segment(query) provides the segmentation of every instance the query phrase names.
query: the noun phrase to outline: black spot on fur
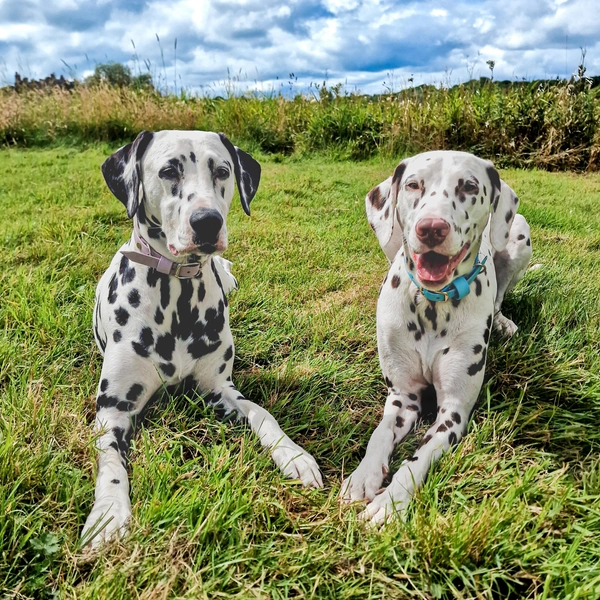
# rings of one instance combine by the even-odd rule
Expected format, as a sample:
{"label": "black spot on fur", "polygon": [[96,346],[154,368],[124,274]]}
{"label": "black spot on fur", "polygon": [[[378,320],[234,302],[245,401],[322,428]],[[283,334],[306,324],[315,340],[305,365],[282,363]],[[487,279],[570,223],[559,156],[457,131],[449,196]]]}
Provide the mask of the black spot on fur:
{"label": "black spot on fur", "polygon": [[447,431],[447,428],[445,424],[441,424],[437,429],[436,432],[443,432]]}
{"label": "black spot on fur", "polygon": [[445,427],[452,428],[453,426],[453,421],[449,419],[447,420],[446,420],[444,424],[447,426]]}
{"label": "black spot on fur", "polygon": [[402,408],[402,402],[399,400],[395,400],[391,403],[398,408]]}
{"label": "black spot on fur", "polygon": [[219,370],[219,374],[222,374],[225,370],[228,364],[224,363],[220,366]]}
{"label": "black spot on fur", "polygon": [[112,478],[111,483],[116,485],[120,484],[120,480],[118,479],[113,479]]}
{"label": "black spot on fur", "polygon": [[392,278],[391,283],[392,288],[396,288],[399,286],[400,282],[400,278],[398,274],[394,274]]}
{"label": "black spot on fur", "polygon": [[527,246],[531,246],[531,242],[530,238],[528,238],[526,244]]}
{"label": "black spot on fur", "polygon": [[461,422],[461,418],[460,414],[456,412],[452,412],[451,415],[452,420],[457,424],[460,424]]}
{"label": "black spot on fur", "polygon": [[196,157],[194,152],[190,152],[190,159],[194,164],[196,161]]}
{"label": "black spot on fur", "polygon": [[118,279],[116,273],[113,273],[109,283],[108,296],[108,303],[113,304],[117,301],[117,296],[116,291],[118,287]]}
{"label": "black spot on fur", "polygon": [[100,387],[101,392],[105,392],[108,387],[109,383],[108,379],[105,378],[101,380]]}
{"label": "black spot on fur", "polygon": [[419,409],[418,405],[412,404],[408,404],[410,405],[407,405],[406,409],[414,412],[418,412],[419,410]]}
{"label": "black spot on fur", "polygon": [[457,437],[455,432],[450,432],[448,440],[450,445],[455,445],[457,442]]}
{"label": "black spot on fur", "polygon": [[148,349],[141,344],[135,341],[131,343],[134,350],[137,354],[143,358],[147,358],[149,356],[149,352]]}
{"label": "black spot on fur", "polygon": [[443,354],[445,355],[449,352],[450,348],[448,347],[443,350]]}
{"label": "black spot on fur", "polygon": [[432,436],[428,434],[428,435],[425,436],[419,445],[418,448],[420,448],[426,445],[432,438]]}
{"label": "black spot on fur", "polygon": [[204,300],[206,294],[206,290],[203,282],[201,280],[199,283],[197,295],[198,301],[201,302]]}
{"label": "black spot on fur", "polygon": [[441,337],[445,337],[447,335],[447,331],[446,329],[442,329],[440,333],[440,334]]}
{"label": "black spot on fur", "polygon": [[514,214],[512,210],[510,210],[506,213],[505,218],[506,223],[509,223],[511,219],[512,219]]}
{"label": "black spot on fur", "polygon": [[160,363],[159,366],[160,370],[168,377],[172,377],[174,375],[175,371],[175,366],[171,363]]}
{"label": "black spot on fur", "polygon": [[437,329],[437,312],[435,303],[430,302],[425,310],[425,317],[432,323],[432,327],[435,332]]}
{"label": "black spot on fur", "polygon": [[143,386],[137,383],[132,385],[126,395],[126,399],[132,402],[136,402],[141,394],[143,390]]}
{"label": "black spot on fur", "polygon": [[129,303],[132,307],[136,308],[139,306],[140,302],[140,296],[139,291],[135,288],[129,291],[128,298]]}
{"label": "black spot on fur", "polygon": [[480,280],[478,276],[475,280],[475,292],[476,296],[480,296],[482,292],[482,285]]}
{"label": "black spot on fur", "polygon": [[160,325],[164,322],[164,315],[160,308],[161,307],[157,307],[155,312],[154,319],[157,324]]}
{"label": "black spot on fur", "polygon": [[404,420],[401,416],[397,416],[396,418],[396,422],[395,424],[397,428],[402,428],[404,424]]}
{"label": "black spot on fur", "polygon": [[127,310],[122,307],[118,307],[120,308],[115,309],[115,318],[117,322],[119,325],[124,326],[127,324],[129,318],[129,314]]}
{"label": "black spot on fur", "polygon": [[410,305],[410,309],[412,313],[415,313],[416,309],[416,308],[415,304],[411,302]]}
{"label": "black spot on fur", "polygon": [[379,186],[377,186],[368,193],[368,197],[369,201],[373,207],[377,210],[381,210],[385,204],[386,198],[382,196],[380,190]]}
{"label": "black spot on fur", "polygon": [[122,334],[120,330],[115,330],[113,333],[113,339],[115,343],[117,343],[121,340],[122,336]]}
{"label": "black spot on fur", "polygon": [[130,283],[135,278],[136,272],[134,267],[130,267],[130,261],[126,256],[122,256],[119,268],[119,273],[121,276],[121,283],[123,284]]}
{"label": "black spot on fur", "polygon": [[478,344],[473,347],[473,352],[474,354],[478,354],[482,351],[483,347],[481,344]]}
{"label": "black spot on fur", "polygon": [[483,369],[486,359],[486,350],[484,350],[482,354],[482,358],[481,359],[478,363],[474,363],[470,365],[467,371],[467,373],[471,376],[473,376]]}
{"label": "black spot on fur", "polygon": [[415,401],[419,398],[418,397],[417,395],[413,393],[409,393],[408,396],[409,399],[413,401]]}
{"label": "black spot on fur", "polygon": [[160,357],[167,361],[171,361],[175,347],[175,340],[174,336],[170,333],[166,333],[166,334],[159,336],[156,342],[155,346],[155,350]]}
{"label": "black spot on fur", "polygon": [[518,240],[522,240],[525,239],[526,236],[523,234],[519,234],[517,238]]}
{"label": "black spot on fur", "polygon": [[225,361],[229,361],[232,358],[233,354],[233,346],[229,346],[225,352],[224,356],[223,357]]}
{"label": "black spot on fur", "polygon": [[416,333],[415,331],[415,336],[414,336],[416,341],[419,341],[421,339],[422,335],[423,334],[419,331],[417,331]]}

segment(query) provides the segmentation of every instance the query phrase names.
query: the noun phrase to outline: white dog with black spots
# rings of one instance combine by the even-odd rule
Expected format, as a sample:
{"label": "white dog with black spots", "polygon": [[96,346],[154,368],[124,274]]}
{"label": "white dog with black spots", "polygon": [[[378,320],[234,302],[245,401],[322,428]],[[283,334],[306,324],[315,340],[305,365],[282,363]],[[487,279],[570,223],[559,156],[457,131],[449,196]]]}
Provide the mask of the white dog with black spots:
{"label": "white dog with black spots", "polygon": [[245,398],[232,383],[234,346],[229,324],[227,295],[237,284],[229,270],[230,263],[219,256],[227,247],[226,220],[236,185],[246,214],[258,187],[261,167],[250,155],[237,148],[223,134],[195,131],[163,131],[157,133],[143,132],[107,159],[101,169],[110,191],[126,206],[128,216],[135,221],[131,239],[123,245],[98,283],[94,316],[94,336],[104,358],[96,403],[96,427],[99,456],[94,505],[82,531],[83,542],[95,546],[126,531],[131,512],[127,466],[127,454],[134,429],[149,401],[164,389],[200,395],[222,416],[245,420],[271,453],[275,462],[287,476],[300,479],[306,486],[322,487],[322,478],[315,459],[291,440],[267,411]]}
{"label": "white dog with black spots", "polygon": [[[501,305],[505,295],[523,276],[532,253],[529,225],[517,211],[519,200],[511,188],[501,180],[492,163],[464,152],[434,151],[403,160],[388,179],[370,191],[365,200],[368,219],[391,266],[381,288],[377,306],[377,330],[379,358],[388,393],[382,420],[370,438],[364,458],[356,469],[342,484],[341,499],[348,502],[366,499],[367,505],[360,518],[375,524],[382,524],[406,508],[415,491],[424,481],[431,466],[463,436],[483,382],[487,350],[492,326],[501,333],[512,336],[518,327],[501,313]],[[437,401],[437,417],[414,454],[403,462],[387,487],[381,490],[393,449],[415,426],[422,414],[422,401],[430,396],[433,387]]]}

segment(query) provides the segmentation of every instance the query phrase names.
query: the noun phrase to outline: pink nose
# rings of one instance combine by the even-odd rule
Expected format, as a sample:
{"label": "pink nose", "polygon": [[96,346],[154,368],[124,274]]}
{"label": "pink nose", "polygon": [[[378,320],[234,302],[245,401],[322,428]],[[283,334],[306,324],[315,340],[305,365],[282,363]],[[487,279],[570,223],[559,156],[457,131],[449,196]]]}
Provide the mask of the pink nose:
{"label": "pink nose", "polygon": [[441,244],[448,235],[450,231],[450,227],[449,223],[442,219],[438,218],[423,218],[417,222],[415,229],[416,235],[420,241],[431,247]]}

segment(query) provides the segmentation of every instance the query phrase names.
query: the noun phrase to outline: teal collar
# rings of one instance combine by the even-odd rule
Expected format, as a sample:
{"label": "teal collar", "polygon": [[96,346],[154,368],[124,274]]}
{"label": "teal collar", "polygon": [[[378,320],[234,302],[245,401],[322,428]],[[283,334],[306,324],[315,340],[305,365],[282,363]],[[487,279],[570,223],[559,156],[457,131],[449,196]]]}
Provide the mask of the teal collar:
{"label": "teal collar", "polygon": [[419,284],[409,270],[406,264],[406,257],[404,257],[405,266],[408,274],[411,280],[419,289],[425,298],[434,302],[445,302],[452,299],[460,300],[469,294],[470,290],[470,285],[481,272],[485,270],[485,265],[487,256],[480,260],[479,255],[477,255],[474,265],[470,272],[466,276],[461,276],[455,279],[438,292],[428,290]]}

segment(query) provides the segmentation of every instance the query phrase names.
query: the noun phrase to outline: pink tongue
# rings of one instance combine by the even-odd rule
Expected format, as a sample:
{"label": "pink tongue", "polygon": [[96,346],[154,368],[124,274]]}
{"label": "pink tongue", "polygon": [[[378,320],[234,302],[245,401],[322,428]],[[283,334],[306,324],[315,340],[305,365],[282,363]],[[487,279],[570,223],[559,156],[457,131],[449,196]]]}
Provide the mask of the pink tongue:
{"label": "pink tongue", "polygon": [[450,264],[449,261],[443,262],[432,260],[424,254],[416,256],[417,277],[422,281],[436,282],[441,281],[447,278],[447,271]]}

